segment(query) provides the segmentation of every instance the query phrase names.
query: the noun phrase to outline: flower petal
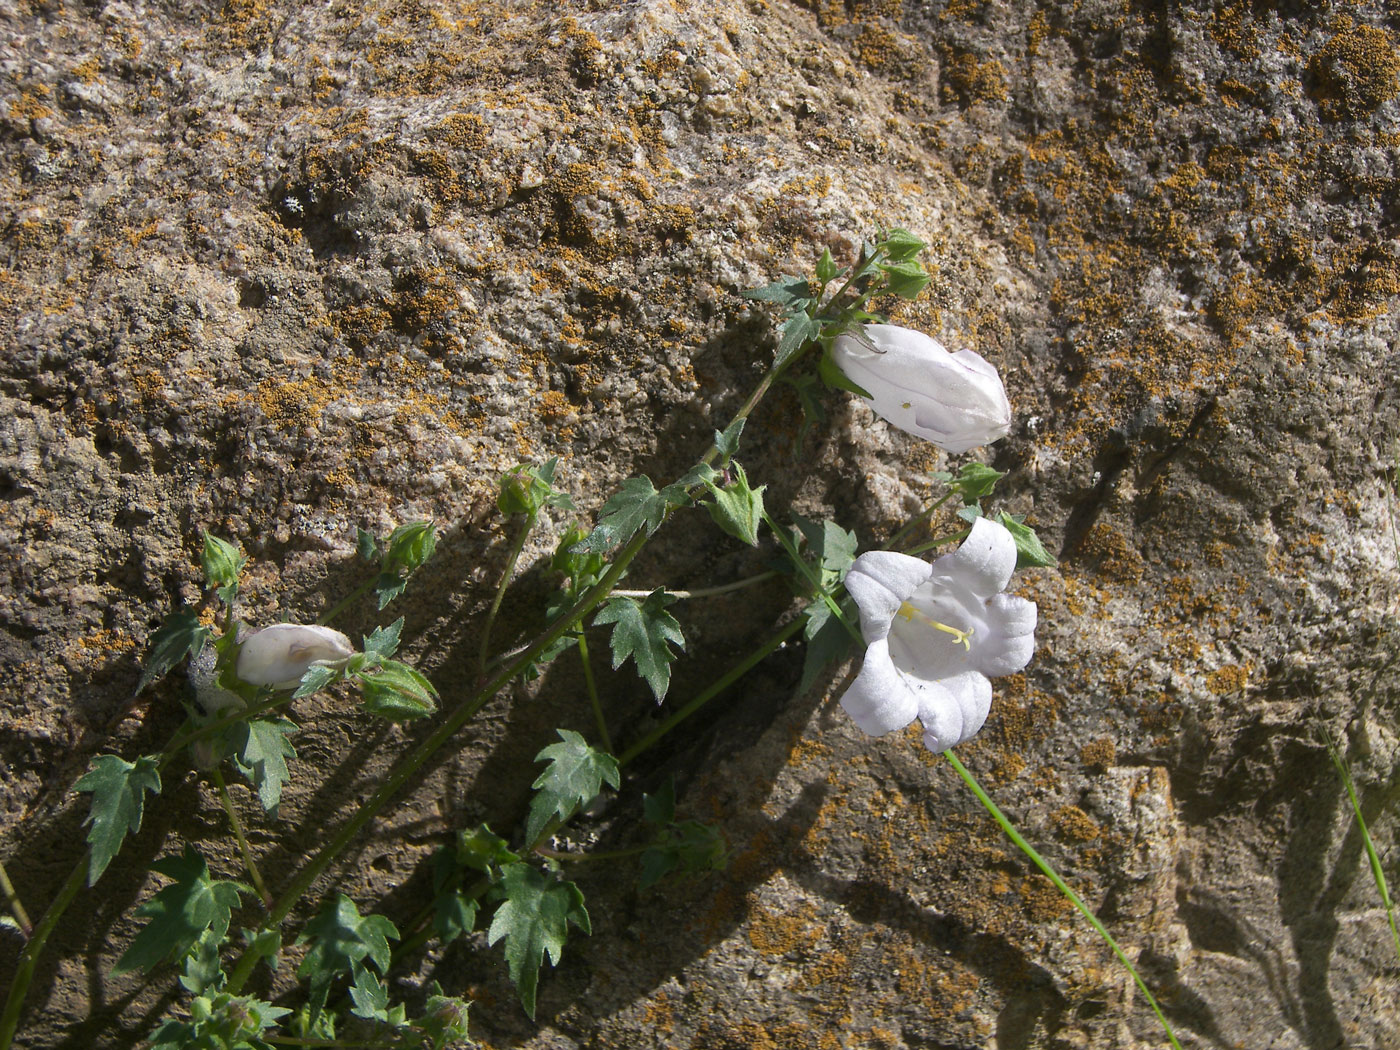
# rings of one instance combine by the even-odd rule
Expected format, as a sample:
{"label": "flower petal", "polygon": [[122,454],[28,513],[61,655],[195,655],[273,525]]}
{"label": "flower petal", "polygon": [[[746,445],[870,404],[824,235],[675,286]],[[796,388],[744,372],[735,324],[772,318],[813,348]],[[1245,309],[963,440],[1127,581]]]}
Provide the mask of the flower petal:
{"label": "flower petal", "polygon": [[1016,565],[1017,553],[1014,539],[1005,527],[984,517],[978,517],[973,523],[970,533],[958,549],[937,559],[932,566],[932,575],[952,580],[966,588],[979,598],[989,599],[1003,590],[1009,581]]}
{"label": "flower petal", "polygon": [[924,744],[933,752],[940,753],[972,737],[981,729],[989,713],[992,696],[991,682],[979,672],[967,672],[925,685],[937,687],[921,689],[919,717],[925,729]]}
{"label": "flower petal", "polygon": [[987,604],[990,634],[976,650],[976,665],[986,676],[993,677],[1017,672],[1026,666],[1034,652],[1034,630],[1037,620],[1037,608],[1034,603],[1022,598],[998,593]]}
{"label": "flower petal", "polygon": [[341,632],[323,626],[284,623],[272,625],[254,632],[241,640],[235,669],[238,677],[249,684],[271,686],[278,689],[295,688],[308,668],[314,663],[345,659],[356,652],[348,637]]}
{"label": "flower petal", "polygon": [[912,692],[906,677],[898,672],[890,659],[887,642],[881,638],[868,647],[860,673],[841,698],[840,704],[864,732],[878,736],[908,725],[918,714],[920,707],[919,701]]}
{"label": "flower petal", "polygon": [[845,580],[847,590],[855,600],[860,611],[863,637],[869,643],[885,638],[897,611],[919,586],[928,580],[933,570],[930,564],[918,558],[890,551],[870,551],[857,558],[852,565]]}

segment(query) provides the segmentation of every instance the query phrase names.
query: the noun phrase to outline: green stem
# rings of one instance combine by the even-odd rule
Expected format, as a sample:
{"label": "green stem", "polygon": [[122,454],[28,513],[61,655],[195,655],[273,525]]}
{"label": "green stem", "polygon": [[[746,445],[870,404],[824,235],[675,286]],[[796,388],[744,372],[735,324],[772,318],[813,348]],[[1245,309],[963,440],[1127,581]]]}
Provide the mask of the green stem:
{"label": "green stem", "polygon": [[235,838],[254,887],[265,907],[271,903],[272,897],[254,859],[246,838],[242,824],[221,772],[217,766],[209,771],[210,778],[215,785]]}
{"label": "green stem", "polygon": [[802,575],[813,592],[819,595],[831,612],[860,646],[866,644],[859,629],[850,623],[834,596],[822,586],[820,579],[813,571],[813,567],[804,560],[786,530],[782,528],[765,511],[763,519],[783,547],[791,562]]}
{"label": "green stem", "polygon": [[1172,1046],[1177,1050],[1181,1049],[1172,1029],[1156,1000],[1132,963],[1113,937],[1082,900],[1026,840],[1019,834],[999,808],[952,751],[943,752],[944,756],[1012,842],[1045,874],[1065,898],[1075,906],[1109,946],[1131,975],[1163,1027]]}
{"label": "green stem", "polygon": [[0,890],[4,893],[5,904],[11,912],[25,937],[31,936],[33,929],[31,921],[8,876],[4,864],[0,861]]}
{"label": "green stem", "polygon": [[893,537],[883,545],[883,549],[894,550],[911,533],[922,524],[928,521],[934,513],[948,501],[955,494],[950,491],[931,504],[927,508],[914,518],[905,523]]}
{"label": "green stem", "polygon": [[611,754],[613,747],[591,665],[591,661],[584,631],[580,625],[574,632],[584,676],[586,687],[604,749]]}
{"label": "green stem", "polygon": [[39,921],[20,955],[7,999],[4,1012],[0,1017],[0,1048],[7,1050],[11,1045],[17,1028],[25,997],[40,954],[62,915],[83,887],[87,866],[85,853],[84,862],[75,867],[55,898]]}
{"label": "green stem", "polygon": [[620,767],[627,765],[653,746],[672,729],[693,715],[718,694],[726,689],[802,629],[805,620],[799,616],[791,621],[759,646],[722,677],[694,697],[658,726],[626,750],[617,760]]}
{"label": "green stem", "polygon": [[326,625],[347,608],[367,594],[377,584],[377,578],[365,581],[348,595],[338,602],[329,610],[321,615],[316,622],[319,625]]}
{"label": "green stem", "polygon": [[[770,570],[754,576],[722,585],[690,590],[665,590],[669,596],[679,599],[693,599],[711,597],[751,587],[780,575],[776,570]],[[653,591],[641,590],[617,589],[612,592],[613,597],[647,598]]]}
{"label": "green stem", "polygon": [[1374,880],[1386,913],[1398,960],[1400,958],[1400,930],[1397,925],[1394,903],[1390,895],[1381,860],[1368,829],[1350,772],[1341,753],[1329,735],[1326,740],[1329,754],[1344,785],[1359,828]]}
{"label": "green stem", "polygon": [[904,553],[914,556],[966,538],[971,532],[970,527],[950,535],[930,540],[911,548]]}
{"label": "green stem", "polygon": [[516,566],[525,543],[537,519],[537,513],[533,512],[527,514],[520,530],[512,546],[509,557],[481,630],[481,641],[478,653],[478,671],[481,676],[485,677],[489,654],[491,631],[509,585],[514,576]]}

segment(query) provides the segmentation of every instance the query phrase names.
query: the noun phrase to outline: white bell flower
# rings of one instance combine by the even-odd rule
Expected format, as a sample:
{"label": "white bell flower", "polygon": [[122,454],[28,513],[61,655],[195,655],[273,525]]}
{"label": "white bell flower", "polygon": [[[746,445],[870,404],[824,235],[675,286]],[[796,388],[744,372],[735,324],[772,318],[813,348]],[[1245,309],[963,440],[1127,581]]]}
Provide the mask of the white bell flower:
{"label": "white bell flower", "polygon": [[973,350],[948,351],[941,343],[922,333],[895,325],[870,324],[863,327],[864,337],[854,333],[838,337],[831,348],[834,360],[849,379],[871,395],[867,402],[877,414],[898,428],[929,441],[950,452],[960,453],[1005,437],[1011,428],[1011,408],[997,370]]}
{"label": "white bell flower", "polygon": [[931,563],[896,552],[872,551],[857,557],[844,582],[859,608],[863,635],[868,647],[860,673],[841,698],[842,706],[864,732],[879,736],[921,719],[928,749],[938,754],[972,737],[980,730],[989,712],[992,694],[989,678],[1020,671],[1033,654],[1037,608],[1033,602],[1003,593],[1018,560],[1014,539],[1003,525],[978,517],[961,547]]}
{"label": "white bell flower", "polygon": [[323,626],[280,623],[252,632],[242,639],[236,665],[237,676],[246,683],[282,689],[295,689],[305,672],[313,665],[336,663],[354,655],[356,651],[347,636],[340,632]]}

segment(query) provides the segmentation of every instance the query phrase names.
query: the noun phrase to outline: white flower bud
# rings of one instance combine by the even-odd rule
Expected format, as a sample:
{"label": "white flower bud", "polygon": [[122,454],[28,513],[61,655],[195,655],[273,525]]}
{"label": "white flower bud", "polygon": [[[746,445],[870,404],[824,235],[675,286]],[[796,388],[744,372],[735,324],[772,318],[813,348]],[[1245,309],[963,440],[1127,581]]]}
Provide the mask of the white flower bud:
{"label": "white flower bud", "polygon": [[236,666],[237,677],[250,684],[270,686],[276,689],[294,689],[303,675],[312,665],[334,663],[352,656],[356,651],[348,638],[341,632],[322,626],[283,623],[269,626],[254,632],[242,639]]}
{"label": "white flower bud", "polygon": [[865,341],[855,334],[842,335],[833,344],[832,357],[848,378],[871,395],[868,402],[876,413],[898,428],[927,440],[954,454],[1006,437],[1011,427],[1011,410],[1004,388],[995,368],[970,349],[950,353],[939,342],[922,333],[895,325],[872,324],[864,326]]}

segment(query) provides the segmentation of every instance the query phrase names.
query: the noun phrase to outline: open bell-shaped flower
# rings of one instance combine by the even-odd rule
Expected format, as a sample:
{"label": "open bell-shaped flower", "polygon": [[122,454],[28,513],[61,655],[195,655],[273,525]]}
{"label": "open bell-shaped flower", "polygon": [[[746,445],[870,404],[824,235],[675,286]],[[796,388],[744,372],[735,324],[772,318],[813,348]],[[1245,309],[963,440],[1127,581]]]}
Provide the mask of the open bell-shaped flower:
{"label": "open bell-shaped flower", "polygon": [[867,402],[877,414],[898,428],[925,439],[950,452],[960,453],[1008,435],[1011,425],[1011,408],[997,370],[973,350],[950,352],[933,338],[908,328],[883,324],[864,325],[863,335],[847,334],[835,339],[831,355],[848,379],[871,395]]}
{"label": "open bell-shaped flower", "polygon": [[978,733],[989,712],[992,694],[989,678],[1021,670],[1033,654],[1037,609],[1033,602],[1003,593],[1016,566],[1016,541],[1003,525],[978,517],[960,548],[932,562],[889,551],[870,551],[856,559],[844,581],[860,611],[862,632],[868,646],[860,673],[841,698],[841,704],[864,732],[879,736],[921,719],[925,744],[933,752],[943,752]]}
{"label": "open bell-shaped flower", "polygon": [[339,631],[323,626],[280,623],[257,630],[242,638],[236,665],[237,676],[246,683],[278,689],[295,689],[305,673],[312,665],[335,663],[346,659],[356,652],[348,637]]}

